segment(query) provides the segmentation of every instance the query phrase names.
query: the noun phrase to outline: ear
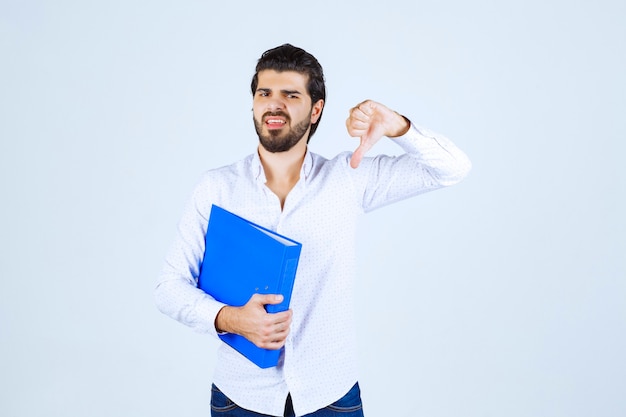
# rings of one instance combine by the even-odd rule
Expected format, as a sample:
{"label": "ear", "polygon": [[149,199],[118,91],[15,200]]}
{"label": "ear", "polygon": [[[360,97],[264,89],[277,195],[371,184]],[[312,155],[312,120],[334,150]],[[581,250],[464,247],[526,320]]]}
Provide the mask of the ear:
{"label": "ear", "polygon": [[313,105],[311,113],[311,124],[315,124],[321,116],[324,105],[324,100],[320,99]]}

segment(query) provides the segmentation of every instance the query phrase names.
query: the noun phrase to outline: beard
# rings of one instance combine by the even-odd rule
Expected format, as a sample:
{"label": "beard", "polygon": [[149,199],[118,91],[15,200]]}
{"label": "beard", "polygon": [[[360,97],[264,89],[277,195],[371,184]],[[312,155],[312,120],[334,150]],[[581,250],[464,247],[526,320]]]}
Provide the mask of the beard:
{"label": "beard", "polygon": [[266,135],[263,132],[263,120],[269,116],[280,116],[286,119],[287,124],[291,124],[291,119],[285,112],[268,112],[263,115],[260,121],[253,117],[255,127],[260,143],[264,149],[271,153],[284,152],[288,151],[294,147],[303,137],[311,125],[310,120],[311,114],[303,120],[290,128],[285,133],[283,129],[275,130],[269,130]]}

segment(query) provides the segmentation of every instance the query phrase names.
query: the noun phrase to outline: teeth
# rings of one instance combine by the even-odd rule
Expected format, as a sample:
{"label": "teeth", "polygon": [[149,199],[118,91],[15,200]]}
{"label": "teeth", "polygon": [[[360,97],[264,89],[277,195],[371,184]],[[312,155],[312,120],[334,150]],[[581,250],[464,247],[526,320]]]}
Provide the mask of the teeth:
{"label": "teeth", "polygon": [[280,123],[284,124],[286,122],[282,120],[273,119],[269,119],[268,118],[267,123]]}

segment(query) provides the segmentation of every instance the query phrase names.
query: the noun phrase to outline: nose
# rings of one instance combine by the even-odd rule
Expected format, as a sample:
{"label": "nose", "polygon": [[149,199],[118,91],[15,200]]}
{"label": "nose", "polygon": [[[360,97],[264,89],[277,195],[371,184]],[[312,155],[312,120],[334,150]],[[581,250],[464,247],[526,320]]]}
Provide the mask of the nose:
{"label": "nose", "polygon": [[267,106],[268,111],[273,111],[284,110],[285,108],[285,104],[283,100],[279,97],[273,97],[268,99]]}

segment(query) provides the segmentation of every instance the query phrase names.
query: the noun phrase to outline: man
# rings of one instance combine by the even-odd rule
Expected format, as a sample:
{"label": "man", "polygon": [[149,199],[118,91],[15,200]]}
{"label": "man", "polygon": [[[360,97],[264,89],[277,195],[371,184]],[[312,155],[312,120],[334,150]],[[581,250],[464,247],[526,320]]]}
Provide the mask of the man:
{"label": "man", "polygon": [[[349,135],[360,138],[360,144],[354,153],[345,152],[329,160],[309,151],[308,142],[318,126],[325,105],[325,88],[322,68],[314,57],[300,48],[286,44],[265,52],[258,62],[252,84],[254,125],[260,141],[257,152],[232,165],[208,171],[195,189],[182,217],[177,238],[167,257],[155,294],[158,307],[164,313],[200,332],[214,334],[228,332],[242,335],[261,348],[282,350],[278,366],[262,370],[224,343],[220,345],[212,392],[212,415],[233,416],[283,415],[340,416],[363,416],[357,378],[355,320],[353,308],[353,287],[356,276],[355,241],[357,219],[363,213],[396,201],[459,182],[469,171],[470,163],[466,156],[447,139],[415,126],[406,118],[379,103],[367,100],[350,110],[346,124]],[[204,241],[211,204],[216,204],[245,218],[302,243],[302,250],[289,311],[268,314],[263,306],[280,302],[280,296],[255,294],[243,307],[225,306],[195,287],[204,253]],[[394,141],[406,152],[398,157],[381,156],[366,157],[365,153],[384,135]]]}

